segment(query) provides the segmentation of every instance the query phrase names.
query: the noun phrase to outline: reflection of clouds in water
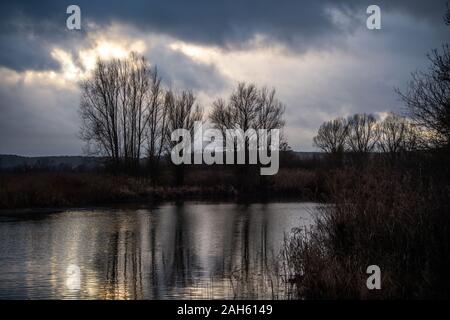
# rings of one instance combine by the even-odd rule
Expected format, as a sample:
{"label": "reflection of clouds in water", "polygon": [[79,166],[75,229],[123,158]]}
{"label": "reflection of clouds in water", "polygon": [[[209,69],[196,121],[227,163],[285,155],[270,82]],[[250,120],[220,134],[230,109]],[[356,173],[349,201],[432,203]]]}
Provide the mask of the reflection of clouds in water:
{"label": "reflection of clouds in water", "polygon": [[66,281],[66,285],[69,290],[73,290],[76,291],[80,290],[81,277],[81,273],[80,268],[76,265],[72,264],[67,267],[66,273],[67,277]]}

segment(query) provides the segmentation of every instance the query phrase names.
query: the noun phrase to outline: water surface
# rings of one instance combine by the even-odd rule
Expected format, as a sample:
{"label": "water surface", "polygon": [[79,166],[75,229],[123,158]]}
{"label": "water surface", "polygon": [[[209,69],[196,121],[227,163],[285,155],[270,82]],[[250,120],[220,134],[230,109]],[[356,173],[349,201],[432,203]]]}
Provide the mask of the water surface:
{"label": "water surface", "polygon": [[279,254],[285,234],[293,228],[311,224],[315,204],[309,203],[227,204],[186,203],[182,204],[166,204],[151,208],[134,207],[120,208],[72,210],[53,213],[1,213],[0,218],[0,299],[193,299],[286,298],[289,290],[282,279],[283,273]]}

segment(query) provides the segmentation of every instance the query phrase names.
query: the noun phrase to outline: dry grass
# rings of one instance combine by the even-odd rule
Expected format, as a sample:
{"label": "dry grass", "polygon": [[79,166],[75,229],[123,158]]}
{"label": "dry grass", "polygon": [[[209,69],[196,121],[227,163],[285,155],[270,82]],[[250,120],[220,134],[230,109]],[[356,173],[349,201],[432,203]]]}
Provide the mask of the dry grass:
{"label": "dry grass", "polygon": [[[170,177],[156,184],[145,177],[140,177],[124,175],[113,175],[105,173],[49,172],[30,172],[0,173],[0,208],[67,207],[92,205],[131,201],[147,201],[197,199],[220,200],[248,198],[249,199],[261,197],[264,199],[290,197],[297,199],[314,200],[324,192],[321,175],[305,169],[281,169],[277,175],[266,179],[262,182],[259,175],[247,175],[238,179],[233,170],[218,169],[190,168],[186,172],[185,184],[181,186],[174,186]],[[251,184],[245,189],[240,189],[235,180],[242,181],[252,177]]]}
{"label": "dry grass", "polygon": [[145,181],[124,176],[115,176],[103,174],[85,173],[42,173],[7,173],[0,175],[0,208],[50,207],[78,206],[82,205],[112,202],[137,198],[145,192]]}
{"label": "dry grass", "polygon": [[6,173],[0,174],[0,209],[21,208],[48,208],[81,206],[133,201],[153,201],[166,200],[232,198],[236,195],[236,191],[231,187],[221,185],[213,186],[183,186],[179,187],[161,186],[156,186],[144,178],[121,175],[98,174],[94,173],[68,173],[30,172],[28,173]]}
{"label": "dry grass", "polygon": [[[331,180],[332,198],[334,204],[322,207],[316,226],[309,230],[296,230],[287,241],[283,253],[290,280],[294,284],[299,298],[316,299],[428,298],[450,298],[450,288],[450,192],[448,184],[437,184],[431,176],[425,177],[407,172],[396,172],[387,168],[371,168],[364,171],[344,170],[335,174]],[[366,286],[366,267],[373,264],[378,265],[382,273],[382,290],[369,291]]]}

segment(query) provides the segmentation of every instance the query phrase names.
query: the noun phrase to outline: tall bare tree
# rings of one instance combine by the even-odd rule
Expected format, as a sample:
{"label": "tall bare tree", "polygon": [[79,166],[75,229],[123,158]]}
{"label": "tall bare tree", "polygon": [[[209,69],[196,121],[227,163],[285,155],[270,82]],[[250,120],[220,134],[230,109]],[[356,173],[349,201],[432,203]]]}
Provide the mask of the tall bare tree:
{"label": "tall bare tree", "polygon": [[98,61],[95,69],[91,77],[81,83],[81,87],[82,93],[80,107],[80,114],[82,119],[81,138],[87,142],[88,152],[97,153],[110,157],[115,165],[119,164],[121,153],[120,149],[121,147],[119,137],[120,132],[119,115],[119,93],[120,89],[119,74],[116,62],[112,63],[108,63],[103,61]]}
{"label": "tall bare tree", "polygon": [[[416,123],[416,124],[424,129],[421,137],[427,147],[450,150],[450,49],[448,43],[444,43],[441,50],[433,50],[428,55],[430,65],[427,71],[413,73],[407,91],[403,93],[399,90],[397,91],[405,103],[409,112],[410,116]],[[450,7],[447,3],[447,10],[444,16],[444,22],[450,26]]]}
{"label": "tall bare tree", "polygon": [[328,153],[335,154],[343,153],[345,150],[349,132],[349,126],[347,120],[343,118],[339,118],[324,122],[320,127],[317,136],[313,137],[313,142],[315,146]]}
{"label": "tall bare tree", "polygon": [[121,60],[117,59],[108,61],[99,60],[91,77],[82,82],[81,87],[82,94],[80,108],[80,112],[82,120],[81,137],[88,143],[89,151],[109,157],[116,166],[124,165],[128,167],[137,168],[142,155],[143,147],[147,139],[153,139],[153,136],[147,136],[148,125],[152,119],[151,114],[155,106],[154,99],[154,94],[160,90],[160,83],[156,70],[152,69],[144,58],[133,53],[127,58]]}
{"label": "tall bare tree", "polygon": [[228,102],[220,98],[213,103],[213,107],[209,117],[214,126],[222,131],[224,137],[226,129],[241,129],[245,132],[249,129],[257,130],[262,129],[270,130],[275,129],[282,129],[286,123],[283,118],[285,110],[285,106],[277,99],[275,89],[270,90],[264,87],[259,89],[253,84],[239,83],[237,87],[232,93]]}
{"label": "tall bare tree", "polygon": [[[270,152],[269,146],[272,144],[270,133],[263,141],[259,133],[258,129],[266,129],[269,134],[272,129],[278,129],[282,130],[285,124],[284,118],[285,106],[277,99],[275,89],[267,89],[266,87],[258,88],[253,84],[239,83],[236,88],[231,94],[228,100],[219,99],[214,102],[209,118],[215,127],[222,131],[222,136],[228,139],[226,132],[227,129],[239,129],[243,131],[245,135],[244,140],[244,148],[243,153],[246,165],[250,162],[250,154],[251,142],[260,144],[265,140],[267,151]],[[247,187],[246,183],[250,181],[249,176],[248,166],[240,166],[236,168],[237,179],[239,187]],[[235,139],[234,144],[234,160],[237,164],[238,153],[237,142]],[[284,150],[288,150],[287,143],[283,141],[279,144]],[[265,184],[266,179],[261,175],[259,180],[261,184]],[[225,151],[226,147],[227,142],[223,141],[222,146]],[[241,179],[244,175],[248,179]],[[279,138],[283,140],[282,133]]]}
{"label": "tall bare tree", "polygon": [[227,104],[223,99],[216,100],[213,104],[213,109],[210,116],[210,119],[216,127],[222,130],[229,129],[239,128],[245,131],[251,128],[256,129],[258,116],[258,108],[260,107],[258,90],[254,84],[239,83],[235,91],[231,95]]}
{"label": "tall bare tree", "polygon": [[147,98],[147,112],[146,116],[148,120],[146,133],[147,149],[148,165],[151,177],[156,178],[159,164],[167,142],[166,131],[167,133],[168,119],[168,107],[167,109],[164,102],[165,96],[165,92],[161,84],[161,79],[158,74],[157,69],[155,68],[150,80],[151,83]]}
{"label": "tall bare tree", "polygon": [[[195,122],[203,120],[203,110],[196,102],[196,98],[192,91],[183,91],[179,94],[177,94],[172,91],[166,91],[164,104],[167,111],[167,126],[166,135],[168,143],[168,147],[172,148],[181,141],[171,141],[171,133],[177,129],[186,129],[192,133],[193,131]],[[184,167],[182,164],[177,166],[176,173],[176,182],[180,185],[184,183]]]}
{"label": "tall bare tree", "polygon": [[[269,130],[278,129],[282,130],[285,125],[284,115],[286,106],[281,102],[280,102],[276,96],[276,91],[274,88],[270,89],[264,87],[260,89],[259,94],[260,98],[259,99],[260,103],[257,114],[257,128]],[[281,132],[280,140],[280,144],[284,149],[288,147],[287,142],[284,138],[283,134]],[[267,148],[271,143],[270,139],[271,137],[269,134],[267,142]]]}
{"label": "tall bare tree", "polygon": [[131,165],[138,166],[142,148],[145,138],[145,133],[149,118],[147,113],[149,105],[147,101],[148,94],[151,88],[151,84],[150,80],[153,72],[144,58],[132,53],[128,59],[124,60],[118,60],[120,83],[121,88],[120,93],[120,108],[122,112],[123,158]]}
{"label": "tall bare tree", "polygon": [[276,89],[269,89],[264,87],[259,90],[259,104],[257,115],[257,126],[258,128],[270,130],[275,129],[279,129],[283,128],[285,124],[284,115],[285,109],[285,105],[276,98]]}
{"label": "tall bare tree", "polygon": [[356,114],[348,118],[348,135],[347,144],[350,150],[351,151],[358,154],[366,154],[370,152],[374,151],[379,138],[379,127],[377,123],[376,119],[373,115],[363,114]]}
{"label": "tall bare tree", "polygon": [[412,79],[405,94],[397,90],[405,103],[412,119],[420,126],[424,128],[424,132],[423,136],[431,147],[450,149],[450,49],[448,44],[444,44],[441,51],[433,50],[428,56],[430,62],[430,66],[428,72],[416,72],[412,74]]}

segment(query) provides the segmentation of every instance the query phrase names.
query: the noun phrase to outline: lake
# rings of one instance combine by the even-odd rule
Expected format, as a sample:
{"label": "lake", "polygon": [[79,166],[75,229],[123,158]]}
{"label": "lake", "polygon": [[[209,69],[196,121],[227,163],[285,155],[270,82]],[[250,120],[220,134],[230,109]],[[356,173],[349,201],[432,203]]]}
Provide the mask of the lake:
{"label": "lake", "polygon": [[0,299],[243,299],[289,299],[289,287],[284,280],[280,254],[285,235],[295,227],[310,225],[317,205],[313,203],[281,203],[251,204],[186,202],[181,204],[164,204],[153,207],[147,207],[128,205],[124,207],[68,210],[50,213],[36,212],[4,212],[0,214]]}

